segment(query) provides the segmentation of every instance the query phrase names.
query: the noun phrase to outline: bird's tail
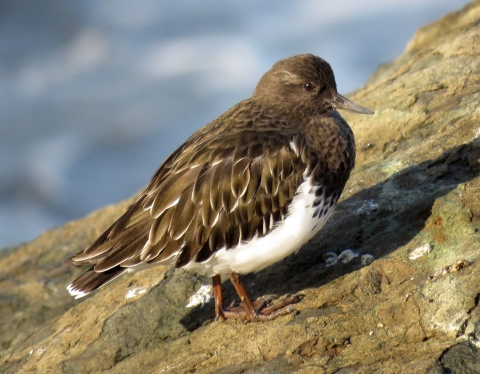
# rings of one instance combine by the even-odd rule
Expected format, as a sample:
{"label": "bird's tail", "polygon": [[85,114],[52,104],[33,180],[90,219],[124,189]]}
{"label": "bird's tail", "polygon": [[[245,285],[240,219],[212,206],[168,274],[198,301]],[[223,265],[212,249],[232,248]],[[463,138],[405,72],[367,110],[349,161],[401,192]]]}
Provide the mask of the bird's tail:
{"label": "bird's tail", "polygon": [[103,272],[96,272],[93,266],[83,274],[69,285],[67,289],[71,295],[77,299],[85,296],[106,284],[119,276],[127,270],[127,268],[123,268],[119,266],[117,266]]}

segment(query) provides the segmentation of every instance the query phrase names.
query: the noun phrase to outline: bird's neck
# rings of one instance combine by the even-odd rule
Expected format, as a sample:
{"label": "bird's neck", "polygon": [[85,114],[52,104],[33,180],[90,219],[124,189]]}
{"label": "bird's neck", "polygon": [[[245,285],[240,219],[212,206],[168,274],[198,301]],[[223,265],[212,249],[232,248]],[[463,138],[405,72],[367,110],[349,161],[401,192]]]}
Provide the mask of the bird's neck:
{"label": "bird's neck", "polygon": [[307,146],[316,154],[319,159],[327,163],[329,170],[333,172],[349,172],[353,169],[355,161],[355,145],[353,133],[351,129],[343,118],[335,110],[326,116],[312,116],[309,121],[302,122],[302,131],[305,137]]}

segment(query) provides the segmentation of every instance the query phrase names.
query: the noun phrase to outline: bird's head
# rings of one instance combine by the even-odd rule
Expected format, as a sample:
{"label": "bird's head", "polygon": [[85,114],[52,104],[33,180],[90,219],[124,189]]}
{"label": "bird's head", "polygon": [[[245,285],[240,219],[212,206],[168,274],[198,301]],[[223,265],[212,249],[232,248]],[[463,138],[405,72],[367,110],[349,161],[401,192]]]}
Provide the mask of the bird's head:
{"label": "bird's head", "polygon": [[252,97],[259,102],[262,106],[275,108],[277,110],[296,116],[326,115],[336,108],[364,114],[373,114],[374,112],[353,102],[342,95],[338,94],[333,70],[325,60],[310,54],[303,54],[281,60],[274,64],[272,68],[263,75],[256,88]]}

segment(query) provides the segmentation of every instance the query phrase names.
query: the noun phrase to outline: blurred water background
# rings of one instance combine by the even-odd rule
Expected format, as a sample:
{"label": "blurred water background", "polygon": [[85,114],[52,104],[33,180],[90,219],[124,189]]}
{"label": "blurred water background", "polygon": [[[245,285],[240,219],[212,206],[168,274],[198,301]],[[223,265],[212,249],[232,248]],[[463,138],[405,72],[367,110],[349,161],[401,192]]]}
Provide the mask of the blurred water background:
{"label": "blurred water background", "polygon": [[274,0],[212,1],[185,0],[169,1],[147,0],[1,0],[0,5],[0,247],[30,240],[49,228],[80,217],[103,206],[125,199],[144,187],[159,164],[192,133],[237,102],[250,96],[258,79],[276,60],[299,53],[312,52],[329,61],[336,75],[339,92],[345,94],[361,86],[377,67],[400,54],[416,29],[466,4],[467,0],[304,0],[296,1]]}

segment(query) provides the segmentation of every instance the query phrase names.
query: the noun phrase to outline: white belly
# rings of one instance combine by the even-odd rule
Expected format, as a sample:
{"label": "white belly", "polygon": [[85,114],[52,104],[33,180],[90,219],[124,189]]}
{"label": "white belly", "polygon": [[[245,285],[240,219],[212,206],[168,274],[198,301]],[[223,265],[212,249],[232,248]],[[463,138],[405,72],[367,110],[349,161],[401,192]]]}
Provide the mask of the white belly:
{"label": "white belly", "polygon": [[[281,260],[296,251],[316,234],[324,225],[333,212],[335,206],[329,207],[326,213],[314,216],[315,211],[320,211],[329,206],[330,200],[316,198],[310,180],[306,180],[300,186],[297,194],[294,198],[290,207],[286,218],[274,229],[264,237],[255,237],[248,242],[242,243],[231,249],[222,249],[216,252],[207,260],[200,263],[193,261],[184,268],[197,270],[210,276],[220,274],[256,272]],[[313,207],[315,199],[321,200],[319,206]]]}

